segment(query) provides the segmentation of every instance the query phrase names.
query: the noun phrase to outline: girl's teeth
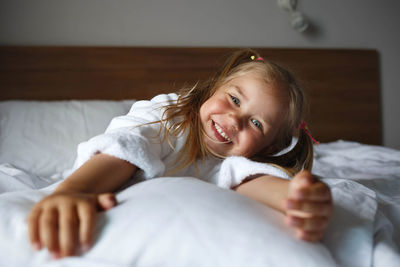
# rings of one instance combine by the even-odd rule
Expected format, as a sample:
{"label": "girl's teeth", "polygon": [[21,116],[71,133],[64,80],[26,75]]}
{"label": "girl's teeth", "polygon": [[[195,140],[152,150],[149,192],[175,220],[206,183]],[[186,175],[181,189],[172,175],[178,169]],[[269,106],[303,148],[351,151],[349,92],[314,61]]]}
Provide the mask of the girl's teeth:
{"label": "girl's teeth", "polygon": [[214,125],[219,134],[223,137],[226,141],[231,142],[231,140],[229,138],[215,122],[214,121]]}

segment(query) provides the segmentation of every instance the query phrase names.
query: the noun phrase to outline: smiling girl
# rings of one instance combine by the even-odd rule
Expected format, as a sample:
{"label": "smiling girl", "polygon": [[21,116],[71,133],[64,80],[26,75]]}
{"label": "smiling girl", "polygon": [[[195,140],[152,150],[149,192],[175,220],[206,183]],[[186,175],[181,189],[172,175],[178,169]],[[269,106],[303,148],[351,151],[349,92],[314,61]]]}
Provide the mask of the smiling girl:
{"label": "smiling girl", "polygon": [[[332,213],[332,201],[329,187],[311,175],[313,148],[311,137],[303,124],[304,95],[291,74],[276,64],[263,59],[253,50],[242,50],[233,53],[221,70],[212,78],[191,88],[185,88],[178,94],[160,95],[149,101],[137,101],[127,115],[115,118],[111,122],[105,133],[79,145],[77,158],[71,175],[62,182],[53,192],[34,206],[28,218],[29,236],[34,249],[47,248],[55,258],[75,255],[79,246],[84,252],[92,245],[96,211],[112,208],[117,203],[113,194],[133,177],[147,179],[165,176],[192,176],[238,192],[284,213],[288,225],[295,229],[298,238],[310,241],[320,240]],[[298,136],[296,144],[289,149],[294,136]]]}
{"label": "smiling girl", "polygon": [[282,121],[287,103],[283,99],[286,92],[279,92],[271,85],[267,84],[255,73],[249,73],[232,79],[217,90],[208,100],[204,102],[200,109],[200,120],[206,136],[205,143],[208,148],[217,155],[224,157],[234,155],[249,157],[255,155],[272,143],[281,127]]}

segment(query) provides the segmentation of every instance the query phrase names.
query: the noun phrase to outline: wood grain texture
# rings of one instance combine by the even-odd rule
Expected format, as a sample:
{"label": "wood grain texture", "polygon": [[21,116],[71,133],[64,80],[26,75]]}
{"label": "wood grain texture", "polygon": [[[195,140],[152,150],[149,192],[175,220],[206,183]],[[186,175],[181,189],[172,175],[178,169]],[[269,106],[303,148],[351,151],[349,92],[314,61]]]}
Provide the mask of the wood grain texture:
{"label": "wood grain texture", "polygon": [[[113,100],[122,99],[147,99],[160,93],[175,91],[185,84],[192,84],[211,75],[229,54],[238,48],[131,47],[0,47],[0,100],[9,100],[13,99],[30,100],[107,99]],[[308,97],[310,107],[308,123],[315,137],[323,143],[340,139],[351,140],[369,144],[381,144],[381,130],[379,60],[377,50],[325,49],[297,49],[255,48],[267,59],[272,60],[290,69],[300,81]]]}

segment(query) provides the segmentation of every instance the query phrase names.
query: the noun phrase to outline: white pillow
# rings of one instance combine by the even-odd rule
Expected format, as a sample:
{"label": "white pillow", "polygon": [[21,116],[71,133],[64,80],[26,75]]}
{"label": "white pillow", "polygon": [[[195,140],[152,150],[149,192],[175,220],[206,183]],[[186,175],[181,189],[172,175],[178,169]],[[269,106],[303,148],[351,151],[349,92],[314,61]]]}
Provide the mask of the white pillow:
{"label": "white pillow", "polygon": [[127,113],[134,101],[28,101],[2,101],[0,105],[0,163],[9,163],[26,171],[32,172],[39,176],[46,177],[62,171],[71,167],[76,156],[77,144],[103,132],[113,117]]}
{"label": "white pillow", "polygon": [[139,183],[126,189],[117,195],[118,206],[98,216],[95,243],[91,250],[82,256],[63,259],[59,261],[52,261],[47,251],[33,252],[29,245],[26,229],[25,217],[35,201],[39,200],[42,193],[38,191],[26,192],[18,192],[0,195],[0,209],[5,219],[0,220],[0,265],[9,266],[83,266],[198,267],[240,267],[249,266],[254,267],[277,266],[336,266],[328,250],[320,243],[310,243],[298,240],[283,221],[283,215],[257,202],[240,195],[233,191],[224,189],[197,179],[196,178],[158,178]]}
{"label": "white pillow", "polygon": [[[98,243],[85,257],[89,259],[96,259],[113,260],[114,255],[118,255],[119,262],[128,265],[135,263],[139,266],[169,266],[173,267],[182,266],[222,266],[237,267],[250,266],[335,266],[334,262],[326,248],[321,244],[304,242],[295,238],[294,234],[284,223],[284,219],[282,214],[259,203],[230,190],[222,189],[214,185],[192,178],[184,177],[182,178],[158,178],[129,187],[118,196],[118,200],[122,205],[110,211],[103,220],[106,224],[104,229],[100,229]],[[108,246],[119,242],[118,246]]]}

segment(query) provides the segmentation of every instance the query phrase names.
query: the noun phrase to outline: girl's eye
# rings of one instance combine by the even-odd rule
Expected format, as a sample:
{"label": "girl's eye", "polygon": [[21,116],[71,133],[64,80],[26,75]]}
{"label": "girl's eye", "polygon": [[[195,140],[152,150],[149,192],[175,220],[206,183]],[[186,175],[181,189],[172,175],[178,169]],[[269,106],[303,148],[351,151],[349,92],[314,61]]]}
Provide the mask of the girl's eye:
{"label": "girl's eye", "polygon": [[262,125],[261,124],[258,120],[252,119],[251,121],[257,128],[261,129]]}
{"label": "girl's eye", "polygon": [[240,106],[240,100],[234,96],[230,95],[232,96],[230,96],[235,105]]}

